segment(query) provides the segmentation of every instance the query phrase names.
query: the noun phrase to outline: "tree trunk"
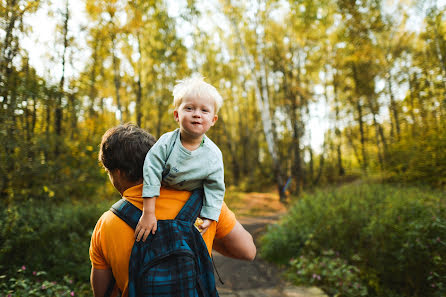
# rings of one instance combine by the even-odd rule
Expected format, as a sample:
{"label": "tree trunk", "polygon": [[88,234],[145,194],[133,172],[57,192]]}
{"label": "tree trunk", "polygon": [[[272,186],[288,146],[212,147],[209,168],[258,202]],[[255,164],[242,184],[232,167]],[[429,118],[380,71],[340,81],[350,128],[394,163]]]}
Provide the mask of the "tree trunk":
{"label": "tree trunk", "polygon": [[358,163],[362,164],[363,160],[362,162],[361,157],[355,144],[353,140],[352,131],[350,127],[346,133],[345,132],[348,141],[353,150],[355,156],[358,161]]}
{"label": "tree trunk", "polygon": [[[379,159],[381,168],[382,169],[384,168],[384,164],[387,154],[387,143],[383,130],[382,126],[377,121],[376,117],[378,114],[379,108],[377,105],[377,101],[373,100],[371,96],[367,96],[368,104],[368,105],[373,117],[373,123],[375,128],[375,132],[377,144],[378,154]],[[381,153],[381,149],[380,144],[382,144],[382,151]]]}
{"label": "tree trunk", "polygon": [[385,169],[384,168],[384,160],[380,144],[380,138],[378,124],[376,118],[376,116],[373,112],[373,121],[375,129],[375,134],[377,150],[378,158],[381,170]]}
{"label": "tree trunk", "polygon": [[415,106],[414,102],[415,92],[413,84],[412,77],[408,71],[409,92],[409,98],[410,108],[409,112],[412,122],[412,135],[413,137],[417,135],[417,128],[416,130],[417,122],[417,118],[416,118],[414,110],[415,110]]}
{"label": "tree trunk", "polygon": [[361,102],[358,98],[356,103],[356,107],[358,114],[358,118],[360,133],[361,150],[362,156],[362,168],[364,173],[366,173],[368,167],[368,163],[365,145],[365,134],[364,130],[363,113]]}
{"label": "tree trunk", "polygon": [[118,59],[116,55],[116,35],[112,35],[112,56],[113,66],[114,80],[115,92],[117,108],[117,118],[120,123],[124,122],[123,121],[122,109],[120,95],[121,78],[120,75],[120,64]]}
{"label": "tree trunk", "polygon": [[74,139],[78,133],[77,132],[77,120],[76,101],[76,94],[70,94],[68,98],[69,98],[70,108],[71,109],[70,116],[71,136],[72,139]]}
{"label": "tree trunk", "polygon": [[[390,98],[390,108],[391,114],[390,118],[392,123],[393,121],[394,123],[396,131],[397,139],[399,142],[401,135],[399,119],[398,110],[397,104],[394,97],[392,83],[392,78],[390,73],[389,71],[387,78],[387,85]],[[392,122],[392,114],[393,116],[393,120]]]}
{"label": "tree trunk", "polygon": [[[7,23],[5,33],[4,39],[2,43],[0,63],[0,80],[4,82],[4,89],[8,91],[8,86],[5,82],[9,81],[9,76],[12,72],[11,70],[13,57],[14,58],[18,51],[18,39],[14,35],[14,29],[16,26],[16,22],[22,22],[19,14],[16,13],[17,5],[16,0],[7,1],[6,7],[7,11],[3,13],[6,18],[3,22]],[[4,97],[5,99],[8,97]]]}
{"label": "tree trunk", "polygon": [[231,157],[231,165],[233,180],[234,185],[238,186],[240,179],[240,172],[239,163],[237,159],[238,154],[237,153],[237,149],[233,140],[230,134],[227,129],[225,122],[223,118],[223,117],[219,119],[221,127],[222,127],[225,138],[224,136],[225,143],[230,153]]}
{"label": "tree trunk", "polygon": [[[239,119],[238,119],[240,135],[241,148],[242,152],[242,175],[245,177],[249,176],[254,171],[252,162],[253,158],[252,153],[255,149],[249,146],[251,143],[249,135],[251,134],[249,125],[244,123],[246,119],[246,114],[251,114],[250,105],[247,101],[242,111],[238,113]],[[246,80],[243,85],[247,86],[246,85]],[[255,127],[252,128],[255,129]]]}
{"label": "tree trunk", "polygon": [[[277,185],[280,197],[280,201],[285,204],[286,196],[283,190],[284,184],[280,162],[272,129],[272,122],[270,112],[269,100],[267,88],[268,87],[266,79],[265,64],[261,65],[260,74],[256,71],[256,64],[253,57],[248,52],[239,32],[237,24],[232,17],[230,20],[234,28],[243,53],[243,56],[247,64],[253,71],[254,80],[253,78],[255,95],[258,109],[261,114],[262,125],[268,149],[272,159],[273,170]],[[263,57],[260,50],[258,61],[263,61]]]}
{"label": "tree trunk", "polygon": [[340,115],[339,117],[340,112],[338,94],[338,77],[336,73],[334,73],[333,76],[333,89],[334,93],[335,115],[335,125],[334,127],[335,137],[337,156],[337,160],[338,172],[340,176],[344,176],[345,172],[345,170],[342,163],[342,159],[341,142],[342,136],[340,130],[337,126],[340,121]]}
{"label": "tree trunk", "polygon": [[310,154],[309,167],[309,173],[307,177],[308,183],[310,185],[311,185],[313,180],[314,174],[314,162],[313,151],[310,145],[308,148],[309,156]]}
{"label": "tree trunk", "polygon": [[437,25],[442,23],[443,22],[442,18],[442,14],[438,14],[436,17],[434,28],[435,42],[437,54],[441,63],[440,64],[442,74],[443,90],[443,101],[445,97],[446,99],[446,45],[445,41],[441,35],[438,31]]}
{"label": "tree trunk", "polygon": [[20,28],[23,14],[18,11],[17,2],[16,0],[7,1],[5,6],[7,11],[4,12],[6,27],[5,36],[1,45],[0,70],[0,81],[3,85],[0,93],[3,98],[1,110],[2,112],[0,120],[7,133],[7,138],[13,137],[15,136],[10,134],[15,130],[16,120],[15,113],[16,105],[17,105],[15,92],[16,88],[17,75],[15,71],[14,72],[13,59],[17,56],[19,49],[19,40],[17,36],[13,36],[17,23]]}
{"label": "tree trunk", "polygon": [[350,100],[355,103],[354,104],[358,114],[358,119],[360,135],[361,148],[362,158],[362,163],[361,165],[363,173],[366,173],[368,166],[368,161],[367,154],[366,154],[364,125],[363,118],[363,111],[360,93],[359,90],[359,78],[358,80],[356,65],[352,63],[353,78],[355,82],[356,95],[359,97],[355,100]]}
{"label": "tree trunk", "polygon": [[[62,65],[62,71],[61,78],[59,82],[59,90],[57,99],[56,103],[55,114],[55,129],[56,135],[61,136],[62,132],[63,111],[62,108],[62,98],[64,95],[65,71],[66,58],[66,54],[68,46],[68,23],[70,18],[68,0],[66,3],[66,9],[64,15],[63,32],[62,30],[63,38],[63,42]],[[56,157],[58,154],[58,144],[57,143],[55,149]]]}
{"label": "tree trunk", "polygon": [[34,94],[32,98],[33,100],[33,106],[32,104],[33,110],[32,115],[31,130],[33,136],[34,134],[36,125],[37,117],[37,99],[35,95]]}
{"label": "tree trunk", "polygon": [[142,75],[141,70],[142,72],[142,63],[141,65],[142,57],[142,53],[140,41],[140,35],[138,31],[136,35],[137,39],[137,44],[139,55],[139,59],[137,69],[138,67],[138,75],[136,83],[137,87],[136,98],[136,108],[135,106],[136,114],[136,122],[139,127],[141,126],[142,112],[142,85],[141,81]]}
{"label": "tree trunk", "polygon": [[[303,189],[304,183],[304,174],[302,166],[302,159],[301,154],[300,143],[303,127],[301,127],[300,115],[300,111],[298,107],[298,98],[301,103],[303,101],[302,94],[297,92],[293,92],[289,87],[291,84],[287,77],[289,77],[293,80],[291,72],[286,70],[285,65],[281,64],[281,70],[284,75],[283,80],[283,87],[287,98],[291,101],[291,105],[288,110],[291,122],[292,130],[292,138],[290,151],[291,151],[293,156],[292,161],[291,170],[291,174],[296,183],[296,187],[294,191],[295,196],[296,194],[298,197]],[[298,67],[297,81],[300,81],[300,67]]]}
{"label": "tree trunk", "polygon": [[[421,76],[419,80],[416,75],[415,73],[414,75],[414,79],[413,84],[414,82],[415,91],[417,95],[418,102],[418,106],[417,106],[420,112],[419,113],[421,117],[422,127],[423,131],[425,131],[429,130],[429,122],[427,117],[427,113],[425,105],[425,101],[420,91],[421,91],[421,86],[420,86],[422,77]],[[425,70],[423,74],[427,74]]]}
{"label": "tree trunk", "polygon": [[315,178],[312,183],[313,187],[318,185],[320,181],[322,174],[325,162],[325,156],[324,158],[325,150],[325,140],[323,144],[323,149],[320,155],[319,163],[319,167],[318,172]]}
{"label": "tree trunk", "polygon": [[98,56],[98,52],[100,47],[100,43],[99,34],[97,31],[95,34],[95,39],[93,48],[92,59],[92,68],[90,74],[89,91],[88,95],[89,97],[90,103],[88,108],[89,116],[92,117],[95,115],[95,109],[94,111],[95,101],[97,96],[97,92],[96,83],[97,78]]}

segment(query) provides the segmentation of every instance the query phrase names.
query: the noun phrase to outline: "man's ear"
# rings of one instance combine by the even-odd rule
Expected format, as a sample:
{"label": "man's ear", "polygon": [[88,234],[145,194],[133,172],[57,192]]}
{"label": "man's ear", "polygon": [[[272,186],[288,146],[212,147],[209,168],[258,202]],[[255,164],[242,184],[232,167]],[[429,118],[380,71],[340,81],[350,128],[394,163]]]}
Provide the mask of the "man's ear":
{"label": "man's ear", "polygon": [[173,113],[175,121],[179,122],[177,121],[179,121],[178,111],[176,110],[175,109]]}
{"label": "man's ear", "polygon": [[211,125],[211,126],[215,126],[214,125],[217,121],[218,120],[218,116],[219,115],[215,114],[212,120]]}

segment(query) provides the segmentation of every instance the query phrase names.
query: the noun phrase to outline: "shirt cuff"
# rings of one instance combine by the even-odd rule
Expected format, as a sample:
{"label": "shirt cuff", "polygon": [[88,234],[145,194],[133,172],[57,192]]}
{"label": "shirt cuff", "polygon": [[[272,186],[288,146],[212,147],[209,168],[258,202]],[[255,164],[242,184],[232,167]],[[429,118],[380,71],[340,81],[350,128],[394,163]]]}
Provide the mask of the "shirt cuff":
{"label": "shirt cuff", "polygon": [[216,208],[211,206],[203,206],[201,210],[200,216],[207,219],[213,220],[218,222],[218,220],[221,210],[220,208]]}
{"label": "shirt cuff", "polygon": [[145,198],[158,197],[160,194],[160,186],[143,186],[142,197]]}

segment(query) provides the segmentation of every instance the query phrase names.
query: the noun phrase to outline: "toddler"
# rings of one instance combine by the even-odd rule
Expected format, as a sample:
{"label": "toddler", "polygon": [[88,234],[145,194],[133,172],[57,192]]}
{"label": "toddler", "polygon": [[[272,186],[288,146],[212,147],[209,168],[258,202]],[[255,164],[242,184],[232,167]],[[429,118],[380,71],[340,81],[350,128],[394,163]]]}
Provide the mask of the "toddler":
{"label": "toddler", "polygon": [[137,242],[141,239],[145,241],[150,232],[155,233],[157,228],[157,222],[155,214],[155,201],[160,192],[161,185],[179,190],[191,191],[197,188],[203,188],[205,196],[200,216],[203,220],[199,228],[203,234],[210,225],[212,220],[217,221],[219,217],[225,190],[223,161],[221,151],[205,134],[216,122],[218,118],[217,113],[222,104],[223,100],[217,90],[211,85],[205,82],[202,76],[194,76],[178,83],[173,89],[174,105],[174,118],[179,124],[179,129],[163,134],[147,154],[145,160],[143,168],[143,213],[135,230],[135,235]]}

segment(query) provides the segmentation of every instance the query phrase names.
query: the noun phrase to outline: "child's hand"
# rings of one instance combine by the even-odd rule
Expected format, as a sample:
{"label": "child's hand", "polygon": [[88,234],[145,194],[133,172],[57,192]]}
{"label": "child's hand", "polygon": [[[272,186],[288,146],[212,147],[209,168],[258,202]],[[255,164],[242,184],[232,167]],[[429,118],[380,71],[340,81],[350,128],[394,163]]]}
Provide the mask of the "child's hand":
{"label": "child's hand", "polygon": [[144,243],[150,232],[154,235],[157,229],[157,220],[154,213],[150,213],[144,212],[143,213],[141,217],[135,230],[135,237],[138,242],[142,239]]}
{"label": "child's hand", "polygon": [[197,218],[195,225],[201,234],[204,234],[207,230],[212,222],[213,221],[205,218],[201,219],[202,218]]}

